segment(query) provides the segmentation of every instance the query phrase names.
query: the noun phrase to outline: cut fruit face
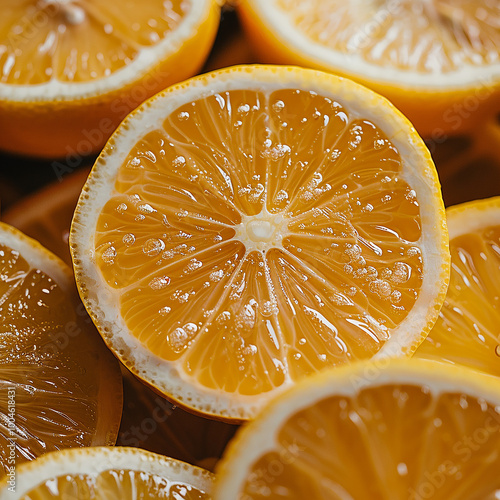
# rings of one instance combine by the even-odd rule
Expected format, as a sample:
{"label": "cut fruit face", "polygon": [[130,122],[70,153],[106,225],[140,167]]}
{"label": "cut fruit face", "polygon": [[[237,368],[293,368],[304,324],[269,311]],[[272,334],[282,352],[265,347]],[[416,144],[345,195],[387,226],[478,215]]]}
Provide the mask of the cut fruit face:
{"label": "cut fruit face", "polygon": [[[273,31],[293,46],[308,52],[308,56],[336,66],[358,69],[360,73],[378,80],[397,81],[403,84],[423,84],[433,86],[455,86],[472,81],[479,77],[494,76],[500,69],[500,33],[497,26],[500,21],[500,7],[497,2],[434,0],[424,2],[402,1],[379,1],[375,0],[347,2],[336,0],[325,3],[320,0],[297,2],[293,0],[256,0],[251,2],[266,22],[272,24]],[[429,81],[428,75],[435,77]]]}
{"label": "cut fruit face", "polygon": [[0,48],[0,99],[4,98],[24,100],[51,100],[56,98],[81,97],[85,94],[104,93],[127,85],[167,56],[174,48],[187,40],[209,14],[212,2],[203,0],[173,0],[166,2],[159,0],[148,0],[139,4],[134,0],[100,2],[96,0],[81,2],[74,0],[51,0],[14,2],[1,0],[0,40],[5,42]]}
{"label": "cut fruit face", "polygon": [[250,418],[268,397],[306,375],[325,368],[375,356],[409,355],[415,350],[435,320],[446,289],[448,269],[447,236],[438,182],[429,154],[408,122],[385,100],[354,83],[323,73],[298,68],[254,67],[231,68],[187,81],[150,101],[123,124],[97,162],[82,193],[73,221],[70,243],[80,294],[105,340],[131,370],[176,402],[201,413],[230,420]]}
{"label": "cut fruit face", "polygon": [[431,498],[436,499],[464,498],[471,499],[495,499],[500,495],[499,457],[500,435],[500,384],[491,384],[491,379],[468,370],[439,363],[411,360],[393,361],[389,363],[366,362],[313,376],[298,385],[272,402],[255,420],[244,427],[229,446],[216,474],[217,479],[213,495],[215,500],[280,498],[286,500],[312,498],[316,500],[337,499]]}
{"label": "cut fruit face", "polygon": [[0,477],[8,473],[14,460],[18,464],[57,449],[114,443],[117,436],[122,407],[122,388],[120,371],[117,361],[106,348],[87,315],[78,297],[70,270],[58,259],[38,244],[10,226],[0,223],[0,377],[3,391],[0,403],[0,415],[4,423],[0,431]]}
{"label": "cut fruit face", "polygon": [[447,214],[450,232],[451,272],[450,284],[444,304],[437,321],[429,336],[415,354],[420,358],[435,359],[466,366],[500,377],[500,335],[498,329],[500,318],[499,300],[500,301],[500,197],[476,201],[449,208]]}
{"label": "cut fruit face", "polygon": [[0,149],[13,153],[44,158],[67,158],[64,164],[54,163],[54,167],[68,171],[66,164],[80,164],[82,158],[100,151],[113,131],[128,113],[154,94],[199,72],[213,44],[219,23],[220,7],[216,0],[126,0],[122,1],[76,0],[25,0],[14,2],[0,0],[0,130]]}
{"label": "cut fruit face", "polygon": [[209,472],[185,463],[159,455],[135,448],[115,448],[97,447],[91,448],[66,450],[49,454],[31,463],[21,467],[17,470],[15,491],[9,491],[5,480],[0,486],[0,499],[39,500],[77,498],[83,500],[90,500],[108,498],[117,498],[128,500],[151,498],[197,500],[209,500],[213,477]]}
{"label": "cut fruit face", "polygon": [[500,6],[498,2],[435,0],[416,2],[409,0],[330,1],[262,0],[242,0],[238,5],[242,21],[256,51],[262,61],[284,64],[294,64],[326,70],[355,79],[388,98],[409,117],[421,134],[442,136],[472,127],[499,109],[500,79]]}

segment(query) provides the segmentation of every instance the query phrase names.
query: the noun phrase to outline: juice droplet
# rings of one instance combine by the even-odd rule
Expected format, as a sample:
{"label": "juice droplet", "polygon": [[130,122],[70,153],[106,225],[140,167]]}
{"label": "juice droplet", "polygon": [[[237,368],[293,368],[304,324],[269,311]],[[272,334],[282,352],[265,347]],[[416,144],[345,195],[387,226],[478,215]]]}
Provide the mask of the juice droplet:
{"label": "juice droplet", "polygon": [[495,349],[495,354],[500,357],[500,345],[497,345]]}

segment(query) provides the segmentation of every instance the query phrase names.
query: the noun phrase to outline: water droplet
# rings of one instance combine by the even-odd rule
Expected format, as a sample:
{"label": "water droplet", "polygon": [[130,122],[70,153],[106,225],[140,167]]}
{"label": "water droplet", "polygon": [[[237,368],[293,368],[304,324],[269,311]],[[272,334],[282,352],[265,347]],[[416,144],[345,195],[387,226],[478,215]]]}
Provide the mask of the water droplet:
{"label": "water droplet", "polygon": [[500,345],[497,345],[495,349],[495,354],[500,357]]}
{"label": "water droplet", "polygon": [[402,462],[397,465],[397,471],[400,476],[406,476],[408,473],[408,469],[406,464]]}
{"label": "water droplet", "polygon": [[128,208],[128,207],[125,203],[121,203],[116,207],[116,211],[119,213],[122,213],[126,211]]}
{"label": "water droplet", "polygon": [[387,299],[391,295],[392,291],[391,285],[386,281],[380,279],[376,279],[370,283],[369,288],[372,293],[376,294],[379,298],[383,299]]}
{"label": "water droplet", "polygon": [[122,239],[123,243],[127,246],[131,246],[135,243],[136,239],[134,235],[131,233],[127,233],[129,234],[125,234]]}
{"label": "water droplet", "polygon": [[166,307],[162,307],[159,311],[159,314],[163,316],[164,316],[171,312],[171,308],[167,306],[164,306]]}
{"label": "water droplet", "polygon": [[216,271],[212,271],[214,272],[210,273],[209,278],[212,282],[217,282],[221,280],[224,276],[224,271],[222,270],[218,270]]}
{"label": "water droplet", "polygon": [[228,322],[231,318],[231,313],[228,311],[224,311],[218,315],[215,321],[220,324],[222,324]]}
{"label": "water droplet", "polygon": [[102,260],[103,260],[105,264],[110,265],[114,264],[115,259],[117,255],[117,253],[116,249],[112,246],[109,246],[102,254]]}
{"label": "water droplet", "polygon": [[182,167],[184,167],[186,163],[186,160],[184,156],[178,156],[173,160],[172,164],[175,168]]}
{"label": "water droplet", "polygon": [[289,197],[287,191],[282,189],[283,190],[278,191],[278,192],[276,195],[276,202],[279,203],[284,202],[282,201],[287,201]]}
{"label": "water droplet", "polygon": [[146,204],[141,204],[137,206],[137,210],[141,213],[146,214],[150,214],[156,212],[156,211],[150,204],[144,203]]}
{"label": "water droplet", "polygon": [[165,288],[169,285],[171,280],[168,276],[164,276],[162,277],[157,277],[152,279],[149,283],[150,288],[154,290],[160,290]]}
{"label": "water droplet", "polygon": [[393,283],[400,284],[406,283],[410,279],[411,273],[411,268],[408,264],[400,262],[396,262],[393,267],[392,271],[391,280]]}
{"label": "water droplet", "polygon": [[193,272],[203,266],[202,262],[196,259],[192,259],[184,269],[183,272],[187,274]]}
{"label": "water droplet", "polygon": [[267,148],[262,151],[261,154],[262,157],[274,161],[276,161],[284,157],[286,154],[291,152],[290,146],[283,144],[277,144]]}
{"label": "water droplet", "polygon": [[238,107],[238,113],[243,114],[247,114],[250,110],[250,105],[246,104],[243,104]]}
{"label": "water droplet", "polygon": [[155,238],[151,238],[146,241],[143,247],[143,251],[146,255],[151,256],[155,256],[162,252],[165,248],[165,244],[161,239]]}
{"label": "water droplet", "polygon": [[272,104],[272,107],[275,112],[278,113],[284,109],[285,105],[285,103],[281,100],[277,100],[276,102]]}
{"label": "water droplet", "polygon": [[184,121],[188,119],[190,116],[188,112],[184,111],[183,111],[178,114],[178,118],[180,121]]}
{"label": "water droplet", "polygon": [[129,168],[136,169],[141,167],[141,162],[140,158],[136,157],[132,158],[127,164],[127,168]]}

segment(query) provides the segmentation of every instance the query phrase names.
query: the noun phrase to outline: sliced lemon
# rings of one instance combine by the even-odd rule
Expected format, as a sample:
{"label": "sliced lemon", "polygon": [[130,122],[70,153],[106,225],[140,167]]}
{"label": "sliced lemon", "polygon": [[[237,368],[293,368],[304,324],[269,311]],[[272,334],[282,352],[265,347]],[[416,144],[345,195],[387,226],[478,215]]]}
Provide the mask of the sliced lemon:
{"label": "sliced lemon", "polygon": [[452,207],[447,210],[448,225],[450,233],[450,249],[452,260],[450,283],[445,301],[434,328],[416,353],[418,357],[440,360],[466,366],[500,377],[500,334],[498,326],[500,322],[500,196],[485,200],[479,200]]}
{"label": "sliced lemon", "polygon": [[423,2],[408,0],[328,0],[241,0],[237,5],[253,48],[264,62],[277,62],[283,64],[295,64],[327,70],[355,79],[387,97],[407,115],[420,133],[440,141],[446,135],[463,130],[472,130],[479,124],[489,120],[500,108],[500,6],[497,1],[485,2],[478,0],[427,0]]}
{"label": "sliced lemon", "polygon": [[36,242],[8,225],[0,223],[0,377],[2,389],[0,395],[0,477],[20,463],[32,459],[49,451],[65,448],[107,444],[115,444],[122,412],[122,385],[118,362],[107,349],[99,336],[79,299],[70,269],[61,261]]}
{"label": "sliced lemon", "polygon": [[0,0],[0,130],[0,148],[7,151],[41,157],[68,157],[74,159],[100,150],[121,120],[142,102],[167,86],[191,76],[200,70],[214,40],[219,20],[219,6],[215,0],[125,0],[121,1],[35,0],[16,1]]}
{"label": "sliced lemon", "polygon": [[122,448],[96,447],[91,448],[66,450],[52,453],[18,468],[15,479],[15,487],[10,486],[7,477],[0,485],[0,499],[40,500],[76,498],[80,500],[114,499],[133,500],[137,499],[156,498],[175,500],[208,500],[212,485],[212,475],[204,470],[176,460],[135,448]]}
{"label": "sliced lemon", "polygon": [[313,376],[276,399],[252,422],[243,428],[230,445],[217,471],[217,480],[213,495],[215,500],[279,498],[285,500],[309,498],[314,500],[339,499],[449,499],[453,498],[482,499],[497,499],[500,495],[500,431],[500,384],[491,384],[491,379],[468,369],[419,360],[397,360],[389,363],[366,362]]}
{"label": "sliced lemon", "polygon": [[445,217],[438,181],[429,153],[410,124],[386,100],[352,82],[326,73],[296,68],[249,66],[228,69],[191,79],[150,100],[122,124],[95,165],[81,195],[72,224],[70,240],[76,276],[82,298],[106,342],[132,371],[179,404],[207,415],[230,420],[247,420],[272,394],[321,369],[375,356],[411,355],[435,321],[447,288],[449,259]]}

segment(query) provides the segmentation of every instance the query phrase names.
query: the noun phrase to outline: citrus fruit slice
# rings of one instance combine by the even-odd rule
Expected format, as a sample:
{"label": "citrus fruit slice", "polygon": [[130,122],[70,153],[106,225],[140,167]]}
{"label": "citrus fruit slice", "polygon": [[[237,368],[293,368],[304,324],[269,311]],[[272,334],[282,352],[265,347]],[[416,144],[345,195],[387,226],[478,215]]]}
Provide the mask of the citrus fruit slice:
{"label": "citrus fruit slice", "polygon": [[215,0],[144,0],[106,1],[49,0],[13,2],[2,0],[0,27],[0,148],[7,151],[41,157],[81,156],[100,150],[121,120],[133,109],[163,88],[197,73],[209,52],[218,27],[219,7]]}
{"label": "citrus fruit slice", "polygon": [[79,299],[71,272],[67,266],[33,240],[7,225],[0,223],[0,378],[1,382],[0,413],[2,424],[0,431],[0,477],[14,465],[34,458],[48,451],[64,448],[106,444],[115,444],[122,410],[122,386],[118,362],[106,348]]}
{"label": "citrus fruit slice", "polygon": [[255,500],[267,498],[292,499],[424,499],[496,499],[500,492],[500,454],[500,384],[491,384],[489,378],[465,369],[432,362],[396,360],[388,364],[366,362],[319,374],[304,381],[272,402],[255,420],[243,428],[229,446],[217,472],[213,496],[215,500]]}
{"label": "citrus fruit slice", "polygon": [[477,123],[484,121],[500,109],[500,29],[500,6],[498,2],[433,0],[423,2],[379,0],[346,2],[342,0],[323,1],[267,0],[241,0],[238,5],[243,24],[255,50],[263,61],[302,65],[332,71],[359,81],[387,97],[406,114],[422,135],[439,137],[445,133],[472,130]]}
{"label": "citrus fruit slice", "polygon": [[451,278],[446,298],[437,321],[426,340],[417,351],[417,356],[429,359],[435,359],[468,366],[500,377],[500,335],[498,326],[500,322],[500,196],[490,199],[471,202],[449,208],[447,212],[450,239],[451,265]]}
{"label": "citrus fruit slice", "polygon": [[372,356],[410,355],[421,342],[437,317],[447,287],[449,259],[444,211],[435,170],[427,150],[408,121],[383,98],[354,83],[326,73],[289,67],[241,66],[204,75],[174,87],[152,99],[123,123],[94,166],[77,205],[69,238],[79,291],[104,339],[130,370],[179,404],[207,415],[232,420],[250,418],[272,393],[317,370]]}
{"label": "citrus fruit slice", "polygon": [[9,479],[4,479],[0,486],[0,499],[39,500],[76,498],[83,500],[120,498],[126,500],[157,498],[176,500],[208,500],[213,481],[212,474],[204,470],[182,462],[135,448],[109,447],[90,448],[66,450],[51,453],[19,468],[16,472],[15,488],[9,491]]}

